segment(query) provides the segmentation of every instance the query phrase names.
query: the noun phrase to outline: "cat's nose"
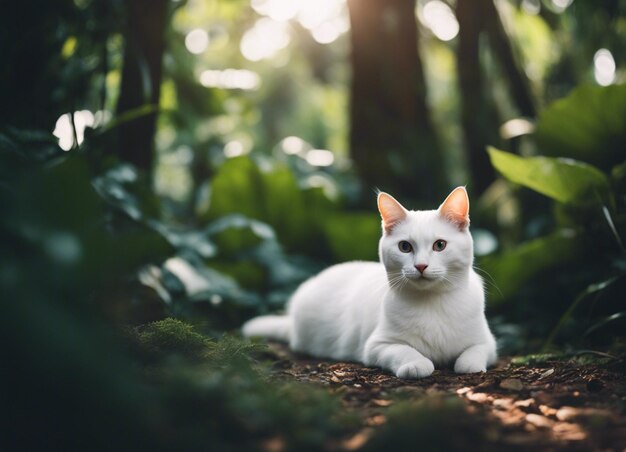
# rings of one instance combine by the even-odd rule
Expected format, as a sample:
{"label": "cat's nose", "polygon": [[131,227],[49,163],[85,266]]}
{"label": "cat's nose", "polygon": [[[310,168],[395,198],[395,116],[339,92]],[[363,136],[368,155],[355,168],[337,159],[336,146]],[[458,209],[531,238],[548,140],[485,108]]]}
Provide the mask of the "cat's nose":
{"label": "cat's nose", "polygon": [[419,264],[414,267],[422,274],[423,274],[425,270],[428,266],[429,265]]}

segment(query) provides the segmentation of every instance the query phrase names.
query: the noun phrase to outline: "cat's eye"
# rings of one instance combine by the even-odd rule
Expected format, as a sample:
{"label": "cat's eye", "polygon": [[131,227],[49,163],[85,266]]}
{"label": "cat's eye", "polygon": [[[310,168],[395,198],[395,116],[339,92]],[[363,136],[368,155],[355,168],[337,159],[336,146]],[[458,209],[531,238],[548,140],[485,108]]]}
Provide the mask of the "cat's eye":
{"label": "cat's eye", "polygon": [[439,239],[440,240],[435,241],[433,245],[433,250],[436,251],[443,251],[446,247],[447,243],[445,240]]}
{"label": "cat's eye", "polygon": [[413,249],[412,245],[407,241],[400,241],[398,244],[399,250],[404,253],[408,253],[412,251]]}

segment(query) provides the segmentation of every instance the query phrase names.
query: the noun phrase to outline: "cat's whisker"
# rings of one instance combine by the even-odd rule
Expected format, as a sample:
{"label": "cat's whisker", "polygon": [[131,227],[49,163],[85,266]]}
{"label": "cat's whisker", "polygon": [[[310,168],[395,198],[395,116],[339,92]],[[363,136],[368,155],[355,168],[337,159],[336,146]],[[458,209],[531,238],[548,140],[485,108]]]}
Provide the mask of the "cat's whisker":
{"label": "cat's whisker", "polygon": [[390,280],[389,287],[389,289],[396,289],[400,288],[403,284],[404,283],[408,281],[406,277],[402,276],[399,276],[394,279]]}
{"label": "cat's whisker", "polygon": [[503,297],[503,293],[502,292],[496,283],[495,280],[486,270],[482,269],[476,265],[474,265],[473,268],[474,270],[479,272],[486,276],[483,280],[485,283],[490,285],[494,287],[498,292],[501,297]]}
{"label": "cat's whisker", "polygon": [[454,285],[453,281],[452,281],[447,277],[443,275],[439,275],[439,276],[443,281],[447,283],[451,286],[455,286]]}
{"label": "cat's whisker", "polygon": [[378,291],[382,289],[386,289],[383,295],[386,295],[389,290],[394,288],[401,280],[405,278],[402,272],[388,272],[388,275],[396,275],[391,277],[374,290]]}

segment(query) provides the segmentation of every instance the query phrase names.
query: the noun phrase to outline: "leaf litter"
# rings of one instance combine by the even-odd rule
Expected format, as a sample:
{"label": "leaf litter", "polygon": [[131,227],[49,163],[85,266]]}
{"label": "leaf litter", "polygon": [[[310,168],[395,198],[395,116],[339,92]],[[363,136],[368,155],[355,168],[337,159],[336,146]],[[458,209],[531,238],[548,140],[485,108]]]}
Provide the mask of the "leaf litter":
{"label": "leaf litter", "polygon": [[[372,450],[378,436],[394,428],[387,415],[399,406],[452,397],[460,401],[466,424],[482,432],[472,448],[486,450],[498,450],[504,447],[512,447],[518,450],[624,450],[626,446],[626,356],[617,357],[611,361],[588,362],[575,358],[562,359],[549,355],[545,359],[525,361],[521,359],[502,358],[495,367],[484,373],[459,375],[448,369],[437,370],[429,377],[418,380],[399,379],[390,373],[377,368],[369,368],[357,363],[328,361],[293,353],[284,344],[270,343],[273,379],[290,381],[294,380],[324,387],[341,398],[342,407],[360,418],[360,429],[339,442],[332,440],[328,445],[329,450]],[[447,430],[445,425],[440,425],[443,436]],[[456,443],[445,443],[454,448]]]}

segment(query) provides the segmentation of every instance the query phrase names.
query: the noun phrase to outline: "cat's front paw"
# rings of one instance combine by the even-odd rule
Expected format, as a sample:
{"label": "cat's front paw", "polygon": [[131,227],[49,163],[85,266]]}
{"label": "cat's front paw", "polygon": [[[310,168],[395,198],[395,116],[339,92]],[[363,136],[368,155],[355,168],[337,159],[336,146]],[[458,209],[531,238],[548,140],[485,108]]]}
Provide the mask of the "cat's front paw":
{"label": "cat's front paw", "polygon": [[424,358],[424,359],[417,360],[409,362],[399,367],[396,373],[397,378],[410,379],[417,379],[427,377],[433,373],[434,369],[434,364],[428,359]]}
{"label": "cat's front paw", "polygon": [[474,359],[469,359],[465,357],[461,356],[456,362],[454,366],[454,371],[459,374],[486,372],[486,362]]}

